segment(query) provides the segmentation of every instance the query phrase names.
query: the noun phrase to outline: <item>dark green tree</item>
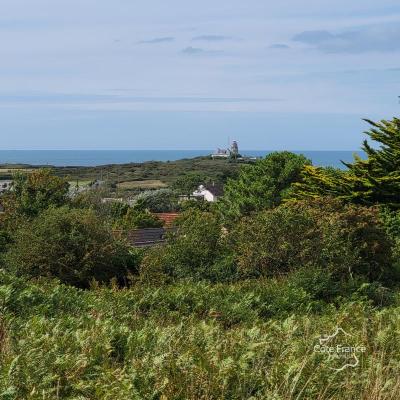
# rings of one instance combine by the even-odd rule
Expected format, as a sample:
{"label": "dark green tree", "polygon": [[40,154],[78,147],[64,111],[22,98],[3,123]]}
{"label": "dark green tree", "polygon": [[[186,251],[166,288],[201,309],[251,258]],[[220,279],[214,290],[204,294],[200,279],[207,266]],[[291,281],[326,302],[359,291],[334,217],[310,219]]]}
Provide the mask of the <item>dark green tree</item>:
{"label": "dark green tree", "polygon": [[371,126],[370,130],[366,132],[370,139],[379,144],[379,147],[373,147],[365,140],[361,149],[367,154],[366,160],[356,155],[353,163],[342,163],[347,167],[347,171],[340,173],[321,168],[306,166],[302,174],[303,178],[301,182],[295,184],[294,198],[314,198],[326,195],[334,196],[348,202],[367,205],[384,204],[393,209],[400,209],[400,119],[395,118],[390,121],[383,120],[377,123],[366,119]]}
{"label": "dark green tree", "polygon": [[312,163],[303,156],[284,151],[286,152],[275,152],[268,155],[263,159],[258,161],[252,165],[243,165],[237,179],[230,179],[225,186],[223,198],[219,201],[219,208],[222,214],[228,218],[237,218],[243,215],[247,215],[252,212],[272,208],[280,204],[284,198],[286,198],[290,189],[290,185],[300,179],[300,174],[304,166]]}

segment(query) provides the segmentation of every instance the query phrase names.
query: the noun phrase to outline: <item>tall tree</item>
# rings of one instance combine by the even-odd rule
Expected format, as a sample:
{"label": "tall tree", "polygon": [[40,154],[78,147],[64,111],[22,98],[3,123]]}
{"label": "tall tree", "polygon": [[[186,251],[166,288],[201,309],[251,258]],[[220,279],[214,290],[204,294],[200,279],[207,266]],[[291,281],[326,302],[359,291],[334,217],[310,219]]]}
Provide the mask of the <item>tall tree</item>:
{"label": "tall tree", "polygon": [[304,166],[312,163],[303,156],[286,151],[284,152],[274,152],[252,165],[243,165],[237,179],[229,179],[224,189],[224,195],[219,204],[219,208],[221,212],[225,217],[235,219],[243,215],[247,215],[252,212],[272,208],[280,204],[282,200],[287,197],[291,184],[299,180],[301,172]]}
{"label": "tall tree", "polygon": [[301,182],[295,184],[295,189],[293,193],[295,198],[313,198],[328,195],[340,198],[346,201],[365,205],[384,204],[395,209],[400,209],[400,119],[396,118],[390,121],[383,120],[379,122],[374,122],[370,120],[364,120],[371,125],[371,129],[365,133],[374,141],[381,145],[373,148],[365,139],[362,148],[367,156],[366,160],[356,155],[353,163],[342,163],[347,167],[347,171],[341,172],[309,166],[305,167],[302,174],[303,178]]}

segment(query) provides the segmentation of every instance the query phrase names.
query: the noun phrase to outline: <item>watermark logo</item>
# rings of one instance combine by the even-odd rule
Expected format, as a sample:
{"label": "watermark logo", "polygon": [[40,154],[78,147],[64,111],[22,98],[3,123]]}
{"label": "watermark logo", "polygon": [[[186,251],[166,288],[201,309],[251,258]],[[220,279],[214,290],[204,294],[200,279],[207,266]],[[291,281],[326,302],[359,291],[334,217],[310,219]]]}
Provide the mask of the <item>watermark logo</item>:
{"label": "watermark logo", "polygon": [[348,344],[354,342],[352,336],[340,327],[337,327],[334,333],[329,335],[322,335],[319,339],[319,343],[314,346],[314,352],[326,355],[328,357],[328,361],[333,365],[329,368],[337,372],[343,371],[348,368],[356,368],[360,363],[360,356],[367,351],[365,345],[354,345]]}

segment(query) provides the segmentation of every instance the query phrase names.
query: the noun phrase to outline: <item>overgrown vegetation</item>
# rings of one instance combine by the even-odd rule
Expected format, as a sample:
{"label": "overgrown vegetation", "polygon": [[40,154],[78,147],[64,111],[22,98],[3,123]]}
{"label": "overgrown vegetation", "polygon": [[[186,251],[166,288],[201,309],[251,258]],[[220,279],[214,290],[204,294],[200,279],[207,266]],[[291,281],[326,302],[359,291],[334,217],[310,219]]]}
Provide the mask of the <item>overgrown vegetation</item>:
{"label": "overgrown vegetation", "polygon": [[[347,300],[331,298],[329,302],[316,299],[314,292],[299,286],[296,281],[262,280],[232,284],[178,283],[162,287],[135,285],[128,290],[112,289],[96,289],[82,291],[55,283],[43,282],[31,283],[2,274],[0,278],[1,339],[0,364],[0,398],[5,399],[177,399],[359,399],[397,399],[400,387],[398,371],[400,364],[400,304],[394,301],[383,309],[364,294],[372,292],[380,299],[379,290],[368,287],[349,294]],[[338,324],[351,335],[350,345],[364,345],[367,350],[360,359],[360,367],[334,372],[328,357],[313,350],[321,334],[332,334]],[[320,290],[333,292],[332,281],[323,273],[325,288],[320,277],[316,277]]]}
{"label": "overgrown vegetation", "polygon": [[[129,204],[106,199],[102,189],[70,196],[64,179],[54,177],[49,171],[37,170],[17,177],[15,189],[4,198],[5,211],[0,222],[0,400],[34,399],[330,399],[395,400],[400,397],[400,317],[399,283],[400,279],[400,215],[397,207],[400,123],[396,120],[375,124],[369,136],[383,144],[379,150],[363,144],[369,159],[355,161],[347,170],[315,169],[304,157],[285,152],[272,154],[252,165],[242,166],[238,176],[228,181],[223,199],[215,206],[191,200],[183,202],[172,188],[142,193]],[[124,237],[130,229],[161,225],[153,212],[181,211],[164,245],[139,251],[130,247]],[[365,350],[356,356],[353,350],[344,358],[335,351],[331,355],[315,350],[323,341]],[[187,194],[205,177],[196,170],[191,174],[183,174],[174,187]]]}

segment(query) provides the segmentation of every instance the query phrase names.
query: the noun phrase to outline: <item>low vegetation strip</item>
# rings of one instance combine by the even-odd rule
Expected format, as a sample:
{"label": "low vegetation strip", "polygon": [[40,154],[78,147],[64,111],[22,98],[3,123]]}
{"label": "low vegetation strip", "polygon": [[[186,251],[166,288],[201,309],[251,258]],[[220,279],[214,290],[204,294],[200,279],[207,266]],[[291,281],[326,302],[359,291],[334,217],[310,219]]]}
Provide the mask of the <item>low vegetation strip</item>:
{"label": "low vegetation strip", "polygon": [[[100,288],[84,291],[50,282],[29,283],[1,274],[0,297],[2,338],[0,376],[0,398],[5,399],[183,399],[348,399],[397,399],[400,387],[398,371],[400,364],[400,305],[396,301],[388,308],[382,309],[360,294],[337,306],[311,300],[311,294],[279,281],[265,281],[230,284],[183,283],[159,287],[134,286],[127,290]],[[353,342],[365,346],[359,365],[337,373],[332,369],[336,364],[325,355],[314,350],[320,336],[333,333],[338,324],[351,335]]]}

